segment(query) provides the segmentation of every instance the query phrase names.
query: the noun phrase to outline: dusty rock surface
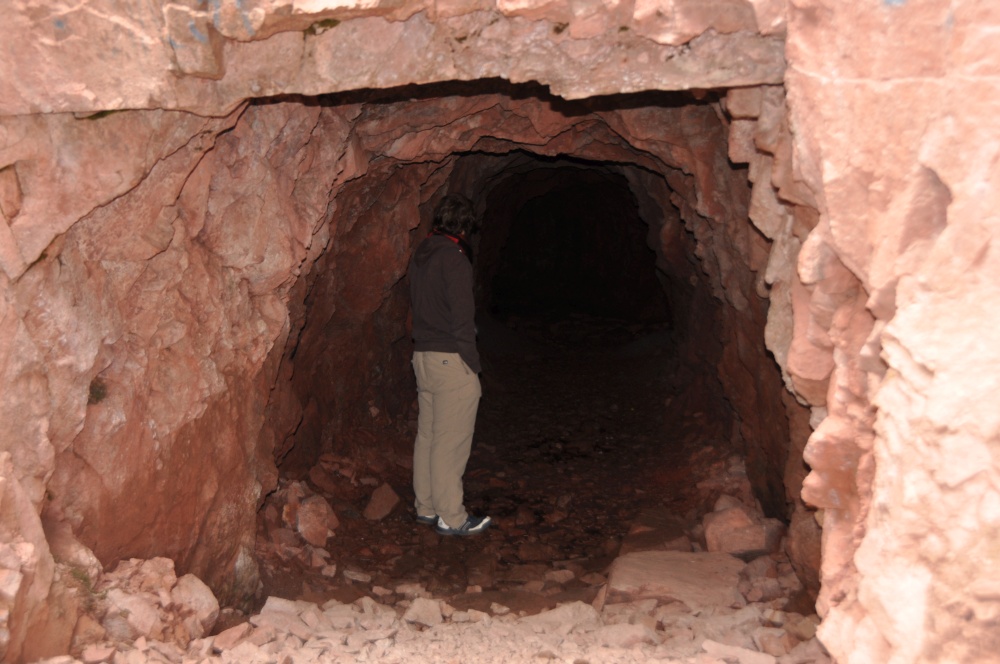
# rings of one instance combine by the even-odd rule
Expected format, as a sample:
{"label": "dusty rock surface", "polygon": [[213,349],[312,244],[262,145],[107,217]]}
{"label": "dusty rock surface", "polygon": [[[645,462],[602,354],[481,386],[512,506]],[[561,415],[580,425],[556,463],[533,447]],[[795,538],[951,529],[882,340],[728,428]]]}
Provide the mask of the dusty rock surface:
{"label": "dusty rock surface", "polygon": [[994,393],[1000,373],[1000,348],[990,342],[1000,308],[1000,258],[995,250],[1000,192],[997,169],[1000,141],[994,129],[1000,96],[995,80],[1000,71],[996,50],[978,48],[1000,24],[1000,6],[941,2],[905,6],[901,11],[818,0],[789,6],[788,74],[789,121],[794,128],[793,175],[817,200],[818,222],[803,244],[797,263],[802,285],[791,295],[796,321],[788,368],[815,386],[808,391],[815,427],[803,457],[812,469],[802,492],[808,502],[822,508],[824,553],[819,607],[825,621],[819,633],[841,662],[991,661],[998,655],[995,622],[999,606],[984,589],[997,577],[1000,536],[1000,477],[996,463],[1000,419],[982,395]]}
{"label": "dusty rock surface", "polygon": [[[120,19],[111,0],[91,0],[64,14],[26,0],[18,0],[9,7],[10,40],[0,55],[0,114],[79,112],[129,108],[181,108],[204,113],[230,109],[246,98],[298,94],[314,95],[345,90],[385,88],[413,83],[500,78],[517,82],[539,80],[563,96],[575,98],[626,91],[779,83],[784,69],[782,31],[784,27],[783,2],[739,0],[715,4],[708,11],[698,0],[660,0],[618,5],[567,5],[563,3],[462,0],[429,4],[420,0],[397,2],[296,2],[268,0],[196,8],[179,3],[149,4]],[[623,86],[619,67],[627,61],[636,75]],[[64,48],[65,40],[77,41],[75,49]],[[113,41],[114,50],[95,46]],[[28,69],[32,76],[14,75]]]}

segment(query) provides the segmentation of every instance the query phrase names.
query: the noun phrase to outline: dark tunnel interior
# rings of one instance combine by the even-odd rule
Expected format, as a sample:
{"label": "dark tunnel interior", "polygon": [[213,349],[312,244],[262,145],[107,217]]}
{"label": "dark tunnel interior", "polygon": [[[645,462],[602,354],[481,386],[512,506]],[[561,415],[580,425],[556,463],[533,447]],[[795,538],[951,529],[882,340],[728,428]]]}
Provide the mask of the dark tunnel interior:
{"label": "dark tunnel interior", "polygon": [[578,163],[567,160],[539,160],[538,167],[515,176],[511,188],[524,193],[496,212],[491,202],[487,204],[485,229],[487,233],[500,226],[505,237],[496,265],[486,265],[479,275],[490,280],[481,285],[484,310],[503,321],[513,316],[564,319],[574,314],[646,323],[662,323],[670,320],[666,297],[657,276],[655,252],[646,244],[648,228],[639,215],[634,198],[624,177],[597,164]]}

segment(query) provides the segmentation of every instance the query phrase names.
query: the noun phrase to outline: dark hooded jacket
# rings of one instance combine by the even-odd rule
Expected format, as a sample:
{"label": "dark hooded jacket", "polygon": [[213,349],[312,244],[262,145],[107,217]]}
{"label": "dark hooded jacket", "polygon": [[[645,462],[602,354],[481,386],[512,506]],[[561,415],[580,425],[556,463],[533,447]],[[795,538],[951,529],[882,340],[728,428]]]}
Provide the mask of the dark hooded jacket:
{"label": "dark hooded jacket", "polygon": [[434,233],[419,245],[409,265],[413,336],[416,352],[431,351],[457,353],[476,374],[482,370],[476,345],[475,308],[473,289],[473,272],[470,260],[459,244],[449,236]]}

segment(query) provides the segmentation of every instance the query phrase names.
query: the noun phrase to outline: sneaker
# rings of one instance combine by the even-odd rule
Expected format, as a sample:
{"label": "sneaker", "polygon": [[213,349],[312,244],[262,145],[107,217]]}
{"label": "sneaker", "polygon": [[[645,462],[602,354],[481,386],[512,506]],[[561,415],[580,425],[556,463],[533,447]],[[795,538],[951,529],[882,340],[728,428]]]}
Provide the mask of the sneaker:
{"label": "sneaker", "polygon": [[449,526],[439,517],[437,522],[436,531],[439,534],[449,536],[455,535],[462,536],[475,535],[483,532],[488,529],[491,524],[490,516],[480,517],[469,515],[466,520],[460,527],[454,528]]}
{"label": "sneaker", "polygon": [[430,525],[437,523],[438,519],[437,515],[426,516],[417,514],[416,519],[418,523]]}

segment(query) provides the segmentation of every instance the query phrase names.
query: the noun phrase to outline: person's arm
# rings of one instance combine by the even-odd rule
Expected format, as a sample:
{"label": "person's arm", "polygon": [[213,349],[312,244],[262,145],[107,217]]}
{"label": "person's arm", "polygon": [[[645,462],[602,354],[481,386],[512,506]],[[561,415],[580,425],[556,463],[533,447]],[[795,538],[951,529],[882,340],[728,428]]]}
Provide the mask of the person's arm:
{"label": "person's arm", "polygon": [[476,374],[482,370],[476,343],[475,308],[472,267],[464,256],[456,250],[453,254],[449,251],[448,264],[449,279],[447,281],[448,296],[452,317],[452,332],[457,342],[460,356]]}

